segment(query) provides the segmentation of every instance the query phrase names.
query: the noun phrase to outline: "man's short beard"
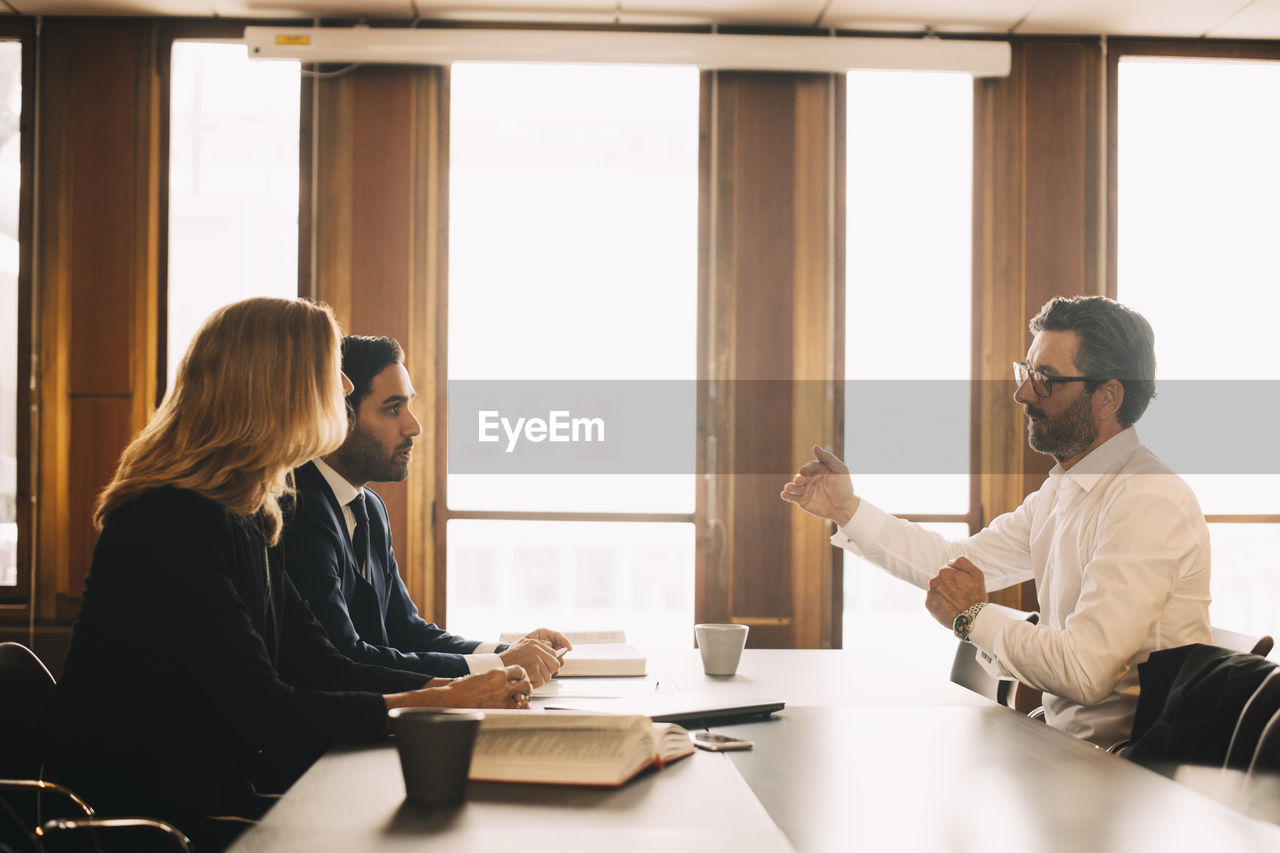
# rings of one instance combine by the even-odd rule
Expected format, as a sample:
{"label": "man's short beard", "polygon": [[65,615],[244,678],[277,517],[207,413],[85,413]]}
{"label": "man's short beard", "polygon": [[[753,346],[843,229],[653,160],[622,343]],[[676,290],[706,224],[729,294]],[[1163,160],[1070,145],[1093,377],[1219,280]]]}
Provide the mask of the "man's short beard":
{"label": "man's short beard", "polygon": [[1096,441],[1099,431],[1092,412],[1092,393],[1083,393],[1061,413],[1054,417],[1045,417],[1042,410],[1038,413],[1046,427],[1041,435],[1036,433],[1035,428],[1036,421],[1029,419],[1027,426],[1028,442],[1033,450],[1052,456],[1061,463],[1080,455]]}
{"label": "man's short beard", "polygon": [[401,482],[407,478],[409,469],[408,462],[398,462],[393,456],[388,458],[386,450],[381,444],[359,429],[353,426],[350,430],[347,439],[335,454],[340,466],[356,480],[363,482]]}

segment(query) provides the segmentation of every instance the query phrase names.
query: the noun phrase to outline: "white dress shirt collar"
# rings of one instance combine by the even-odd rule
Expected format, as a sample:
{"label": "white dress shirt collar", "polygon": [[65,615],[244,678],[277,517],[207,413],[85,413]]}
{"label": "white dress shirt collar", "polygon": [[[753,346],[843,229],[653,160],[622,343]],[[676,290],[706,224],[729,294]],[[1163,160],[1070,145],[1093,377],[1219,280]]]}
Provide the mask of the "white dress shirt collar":
{"label": "white dress shirt collar", "polygon": [[357,496],[362,493],[362,489],[351,484],[321,458],[317,457],[313,461],[317,468],[324,477],[331,489],[340,506],[345,507]]}
{"label": "white dress shirt collar", "polygon": [[1051,479],[1061,477],[1064,481],[1073,483],[1084,492],[1090,492],[1103,476],[1119,471],[1139,447],[1140,443],[1135,428],[1130,426],[1097,447],[1069,469],[1064,470],[1059,462],[1050,472]]}

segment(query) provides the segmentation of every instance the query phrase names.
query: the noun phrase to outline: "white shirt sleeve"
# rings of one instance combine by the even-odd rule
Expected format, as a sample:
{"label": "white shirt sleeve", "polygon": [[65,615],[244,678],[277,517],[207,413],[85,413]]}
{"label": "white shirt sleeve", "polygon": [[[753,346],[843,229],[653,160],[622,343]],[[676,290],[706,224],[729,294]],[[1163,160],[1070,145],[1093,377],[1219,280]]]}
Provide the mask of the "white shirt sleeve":
{"label": "white shirt sleeve", "polygon": [[503,667],[504,665],[500,656],[492,651],[498,645],[495,643],[482,643],[470,654],[463,656],[471,674],[478,674]]}
{"label": "white shirt sleeve", "polygon": [[900,578],[922,589],[927,589],[929,582],[945,564],[956,557],[965,556],[984,572],[987,591],[1004,588],[1033,578],[1029,545],[1030,516],[1034,493],[1017,509],[995,519],[989,527],[966,539],[950,541],[938,534],[891,515],[863,500],[848,523],[831,538],[832,543],[865,558]]}
{"label": "white shirt sleeve", "polygon": [[1186,507],[1163,493],[1138,490],[1121,497],[1101,516],[1097,547],[1084,568],[1078,601],[1060,628],[1043,624],[1032,626],[986,607],[975,621],[969,640],[993,657],[1000,671],[1031,686],[1086,706],[1096,703],[1111,694],[1165,610],[1177,581],[1196,562],[1201,546],[1193,519],[1186,518]]}

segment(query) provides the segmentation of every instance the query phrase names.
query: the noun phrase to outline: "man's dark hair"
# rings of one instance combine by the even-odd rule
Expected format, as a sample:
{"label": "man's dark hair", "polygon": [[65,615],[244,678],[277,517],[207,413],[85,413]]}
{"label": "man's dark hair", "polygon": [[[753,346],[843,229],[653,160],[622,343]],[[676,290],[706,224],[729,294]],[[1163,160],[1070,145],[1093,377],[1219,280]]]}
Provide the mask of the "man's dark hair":
{"label": "man's dark hair", "polygon": [[1079,336],[1079,345],[1075,358],[1075,366],[1082,374],[1097,379],[1085,385],[1091,393],[1109,379],[1119,379],[1124,389],[1124,400],[1116,415],[1121,427],[1129,427],[1143,415],[1155,393],[1154,333],[1150,325],[1142,315],[1109,298],[1098,296],[1081,296],[1071,298],[1057,297],[1049,301],[1029,323],[1030,331],[1035,334],[1041,331],[1073,331]]}
{"label": "man's dark hair", "polygon": [[343,337],[341,347],[342,369],[355,388],[346,398],[349,417],[353,420],[363,399],[370,393],[372,380],[387,367],[404,361],[404,353],[397,341],[389,337],[349,335]]}

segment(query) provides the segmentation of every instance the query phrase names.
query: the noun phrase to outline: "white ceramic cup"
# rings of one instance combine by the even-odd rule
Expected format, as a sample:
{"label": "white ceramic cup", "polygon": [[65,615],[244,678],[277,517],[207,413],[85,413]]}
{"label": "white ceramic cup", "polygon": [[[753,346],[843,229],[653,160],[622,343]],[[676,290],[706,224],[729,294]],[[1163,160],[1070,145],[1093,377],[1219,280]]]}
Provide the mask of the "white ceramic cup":
{"label": "white ceramic cup", "polygon": [[696,624],[695,629],[696,642],[701,653],[705,673],[709,675],[730,676],[735,674],[745,645],[749,629],[747,625],[735,624]]}

